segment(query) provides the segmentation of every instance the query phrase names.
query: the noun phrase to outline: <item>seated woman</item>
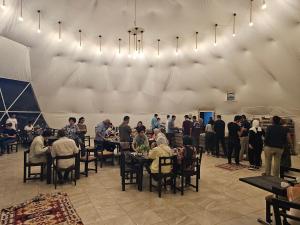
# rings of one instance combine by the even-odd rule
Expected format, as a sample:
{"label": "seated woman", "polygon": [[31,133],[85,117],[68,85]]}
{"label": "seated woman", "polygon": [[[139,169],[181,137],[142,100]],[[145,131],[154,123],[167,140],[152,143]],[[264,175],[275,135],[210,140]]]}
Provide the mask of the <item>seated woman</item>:
{"label": "seated woman", "polygon": [[6,127],[3,131],[0,137],[0,146],[1,150],[0,155],[2,155],[5,151],[10,143],[12,143],[16,141],[17,134],[16,136],[16,130],[13,129],[12,124],[13,123],[6,123]]}
{"label": "seated woman", "polygon": [[145,131],[143,132],[146,132],[146,128],[143,124],[142,121],[139,121],[137,124],[136,128],[135,129],[141,128]]}
{"label": "seated woman", "polygon": [[137,135],[134,137],[133,142],[133,150],[135,151],[139,151],[140,149],[140,147],[145,147],[149,148],[149,142],[144,130],[142,127],[138,127],[136,131],[137,131]]}
{"label": "seated woman", "polygon": [[[150,167],[146,168],[149,173],[158,173],[159,169],[159,157],[168,157],[172,156],[172,152],[170,147],[168,145],[165,138],[158,138],[156,142],[157,145],[158,146],[149,151],[149,159],[153,159],[152,163],[151,163]],[[166,166],[162,168],[162,173],[168,173],[172,170],[171,166]]]}
{"label": "seated woman", "polygon": [[[177,156],[178,162],[177,162],[179,171],[180,170],[189,171],[193,171],[194,169],[194,164],[196,156],[196,150],[194,146],[193,145],[193,139],[189,136],[184,136],[183,139],[183,148],[181,148],[178,150],[178,154]],[[191,178],[190,177],[186,177],[186,185],[190,184],[191,180]],[[185,166],[184,167],[184,168],[181,167]]]}

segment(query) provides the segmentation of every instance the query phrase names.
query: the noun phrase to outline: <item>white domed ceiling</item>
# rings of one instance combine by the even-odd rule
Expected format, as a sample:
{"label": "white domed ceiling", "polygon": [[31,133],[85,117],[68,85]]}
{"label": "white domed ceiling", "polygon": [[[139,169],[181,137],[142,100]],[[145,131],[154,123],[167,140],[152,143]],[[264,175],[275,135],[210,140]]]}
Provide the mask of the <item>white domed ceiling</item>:
{"label": "white domed ceiling", "polygon": [[[266,0],[267,9],[261,10],[263,0],[253,0],[253,27],[249,26],[250,14],[250,0],[137,0],[137,26],[144,28],[143,43],[143,52],[134,55],[133,44],[131,39],[131,57],[128,56],[128,30],[134,26],[134,0],[23,0],[22,8],[24,21],[19,22],[21,0],[6,0],[6,9],[0,12],[0,35],[30,47],[31,80],[43,112],[106,113],[122,113],[182,112],[200,109],[215,109],[221,111],[237,111],[244,107],[267,106],[276,106],[300,109],[300,0]],[[236,93],[236,101],[231,103],[225,102],[227,91]],[[236,20],[236,36],[232,37],[233,27],[233,13],[237,13]],[[38,23],[38,15],[37,10],[41,10],[41,33],[37,33]],[[58,41],[58,21],[62,21],[61,32],[62,41]],[[218,24],[216,36],[217,45],[214,47],[215,35],[215,24]],[[157,39],[161,40],[158,58]],[[79,29],[81,29],[81,47],[79,47]],[[101,55],[99,49],[99,35],[101,35]],[[178,48],[176,53],[176,36],[178,36]],[[197,52],[196,47],[196,31],[197,33]]]}

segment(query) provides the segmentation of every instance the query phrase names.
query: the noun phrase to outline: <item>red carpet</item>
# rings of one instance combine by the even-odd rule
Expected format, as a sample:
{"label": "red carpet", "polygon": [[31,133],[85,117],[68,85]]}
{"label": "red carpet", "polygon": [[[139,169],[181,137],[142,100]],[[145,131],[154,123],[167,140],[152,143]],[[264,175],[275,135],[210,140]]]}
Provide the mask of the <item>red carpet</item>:
{"label": "red carpet", "polygon": [[71,203],[69,198],[66,193],[53,193],[49,194],[42,194],[30,200],[15,206],[12,206],[8,208],[2,209],[1,214],[1,224],[4,225],[50,225],[54,224],[73,225],[83,225],[83,224],[80,218],[77,214]]}

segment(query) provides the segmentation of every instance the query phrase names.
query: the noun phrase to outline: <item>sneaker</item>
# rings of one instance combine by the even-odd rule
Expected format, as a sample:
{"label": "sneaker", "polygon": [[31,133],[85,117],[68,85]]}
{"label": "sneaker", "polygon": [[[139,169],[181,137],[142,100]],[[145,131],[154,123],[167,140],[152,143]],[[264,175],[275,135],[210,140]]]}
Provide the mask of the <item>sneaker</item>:
{"label": "sneaker", "polygon": [[252,165],[250,165],[248,169],[249,170],[255,170],[255,167]]}

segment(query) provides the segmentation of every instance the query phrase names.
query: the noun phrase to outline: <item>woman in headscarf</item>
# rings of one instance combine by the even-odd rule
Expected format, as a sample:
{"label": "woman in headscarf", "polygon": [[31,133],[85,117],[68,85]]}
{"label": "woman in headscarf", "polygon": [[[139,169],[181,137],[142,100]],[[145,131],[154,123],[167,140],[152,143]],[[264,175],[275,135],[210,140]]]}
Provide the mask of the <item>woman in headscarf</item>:
{"label": "woman in headscarf", "polygon": [[249,152],[248,150],[249,157],[249,161],[250,165],[249,169],[252,170],[257,170],[260,168],[261,164],[261,155],[263,147],[263,140],[264,132],[260,126],[260,124],[259,120],[253,120],[252,125],[252,126],[249,131]]}

